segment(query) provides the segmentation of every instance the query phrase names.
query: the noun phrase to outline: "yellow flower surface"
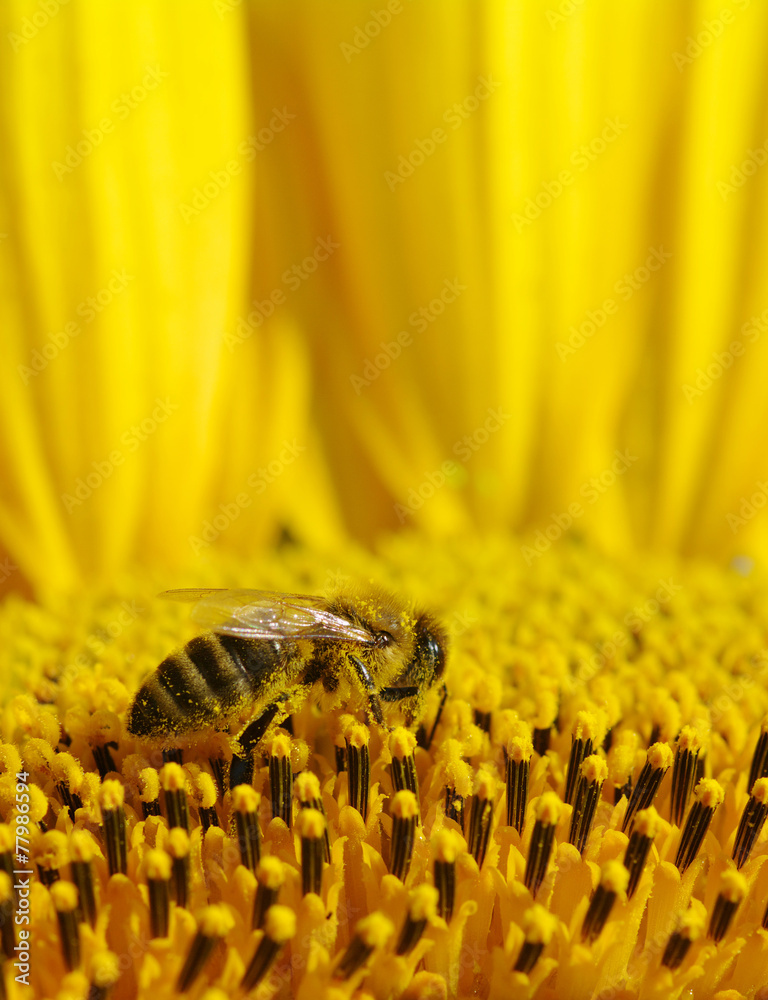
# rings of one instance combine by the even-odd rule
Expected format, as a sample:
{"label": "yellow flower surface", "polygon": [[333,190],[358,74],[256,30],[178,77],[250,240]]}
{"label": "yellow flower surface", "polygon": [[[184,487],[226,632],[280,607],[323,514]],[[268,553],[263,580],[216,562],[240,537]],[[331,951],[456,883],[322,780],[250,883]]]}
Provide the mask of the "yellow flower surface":
{"label": "yellow flower surface", "polygon": [[[362,696],[351,693],[339,707],[320,709],[320,689],[285,728],[271,728],[257,750],[253,782],[229,788],[226,776],[233,741],[208,729],[179,740],[181,754],[129,735],[124,721],[135,692],[162,659],[195,633],[181,605],[145,600],[153,581],[124,579],[108,592],[80,595],[47,612],[18,598],[7,600],[0,622],[5,669],[16,686],[2,713],[0,862],[28,896],[3,880],[4,911],[30,919],[12,926],[16,945],[29,929],[29,987],[20,982],[11,949],[3,969],[8,997],[173,997],[177,985],[196,997],[238,996],[241,982],[258,998],[435,997],[596,998],[755,998],[768,977],[768,884],[763,823],[768,812],[768,579],[670,559],[632,565],[613,562],[581,544],[565,544],[531,568],[509,540],[446,546],[414,536],[393,538],[376,557],[350,549],[329,581],[325,559],[289,544],[261,567],[270,587],[319,593],[372,580],[433,607],[451,633],[446,702],[433,734],[441,690],[430,691],[422,727],[400,728],[394,705],[386,727],[367,721]],[[225,586],[239,582],[242,566],[219,560],[210,581]]]}

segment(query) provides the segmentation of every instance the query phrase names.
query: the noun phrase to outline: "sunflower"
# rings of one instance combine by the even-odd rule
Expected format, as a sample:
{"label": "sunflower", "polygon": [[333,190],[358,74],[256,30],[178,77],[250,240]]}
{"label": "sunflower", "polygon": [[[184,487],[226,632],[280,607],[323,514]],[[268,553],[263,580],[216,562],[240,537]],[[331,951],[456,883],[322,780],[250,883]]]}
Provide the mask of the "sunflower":
{"label": "sunflower", "polygon": [[[764,105],[766,9],[757,3],[462,2],[396,0],[323,6],[304,2],[8,0],[2,18],[0,269],[2,283],[0,574],[3,663],[0,883],[4,991],[9,997],[286,996],[756,998],[768,983],[764,820],[768,797],[765,414],[768,121]],[[168,653],[195,635],[182,610],[152,596],[172,586],[228,587],[332,595],[375,583],[435,612],[451,634],[445,700],[436,684],[412,727],[393,710],[380,726],[352,688],[324,715],[312,698],[289,718],[277,717],[257,748],[250,781],[230,780],[234,732],[202,731],[181,747],[138,739],[125,724],[136,691]]]}

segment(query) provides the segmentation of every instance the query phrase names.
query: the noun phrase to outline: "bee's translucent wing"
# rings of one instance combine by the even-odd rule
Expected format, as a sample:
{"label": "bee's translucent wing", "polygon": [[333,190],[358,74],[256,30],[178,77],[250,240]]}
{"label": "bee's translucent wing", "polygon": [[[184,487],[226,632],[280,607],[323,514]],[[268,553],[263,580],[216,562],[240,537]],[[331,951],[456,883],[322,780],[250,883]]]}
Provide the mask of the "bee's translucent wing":
{"label": "bee's translucent wing", "polygon": [[369,631],[356,625],[344,616],[337,615],[327,609],[327,601],[321,597],[256,590],[224,589],[192,589],[165,591],[160,597],[193,603],[191,617],[196,623],[217,633],[259,639],[302,638],[313,639],[317,638],[338,639],[370,645],[375,641]]}
{"label": "bee's translucent wing", "polygon": [[[188,603],[195,602],[208,595],[217,594],[223,594],[229,592],[224,588],[185,588],[164,591],[157,595],[160,599],[173,600]],[[238,591],[238,593],[244,594],[250,592],[246,591]],[[253,591],[249,593],[259,593],[258,591]]]}

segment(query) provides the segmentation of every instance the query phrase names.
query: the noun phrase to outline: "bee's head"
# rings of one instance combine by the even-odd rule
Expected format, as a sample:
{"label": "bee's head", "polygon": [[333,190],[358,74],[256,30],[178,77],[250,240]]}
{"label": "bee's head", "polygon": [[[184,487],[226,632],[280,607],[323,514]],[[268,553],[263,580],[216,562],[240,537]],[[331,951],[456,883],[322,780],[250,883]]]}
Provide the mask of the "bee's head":
{"label": "bee's head", "polygon": [[424,688],[430,688],[442,679],[445,669],[448,639],[446,631],[431,615],[424,613],[417,618],[414,633],[416,647],[414,659],[414,666]]}

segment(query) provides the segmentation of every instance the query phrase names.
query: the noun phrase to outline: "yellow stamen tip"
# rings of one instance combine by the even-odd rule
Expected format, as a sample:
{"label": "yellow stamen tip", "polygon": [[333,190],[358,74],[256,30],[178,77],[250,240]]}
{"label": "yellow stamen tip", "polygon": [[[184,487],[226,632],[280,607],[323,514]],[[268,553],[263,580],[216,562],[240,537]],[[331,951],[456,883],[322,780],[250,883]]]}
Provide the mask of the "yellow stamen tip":
{"label": "yellow stamen tip", "polygon": [[701,736],[696,728],[691,726],[685,726],[681,731],[677,741],[678,748],[692,753],[696,753],[700,751],[702,744]]}
{"label": "yellow stamen tip", "polygon": [[17,747],[11,743],[0,743],[0,765],[4,765],[5,772],[12,775],[19,773],[22,768],[22,759]]}
{"label": "yellow stamen tip", "polygon": [[288,736],[281,734],[277,734],[272,740],[270,744],[269,752],[272,757],[287,758],[291,756],[291,742]]}
{"label": "yellow stamen tip", "polygon": [[[40,823],[43,819],[48,811],[49,807],[49,800],[42,788],[35,784],[28,784],[28,793],[30,798],[29,807],[29,816],[31,821],[35,823]],[[97,776],[93,776],[98,780]]]}
{"label": "yellow stamen tip", "polygon": [[663,735],[672,738],[680,729],[681,714],[679,705],[666,691],[662,690],[656,702],[653,717],[654,721]]}
{"label": "yellow stamen tip", "polygon": [[294,783],[294,792],[299,802],[310,802],[315,801],[320,798],[321,792],[319,778],[313,773],[308,771],[304,771],[297,776]]}
{"label": "yellow stamen tip", "polygon": [[215,807],[218,797],[218,790],[212,777],[207,772],[201,772],[197,777],[195,781],[196,790],[200,800],[200,804],[203,808],[210,809]]}
{"label": "yellow stamen tip", "polygon": [[78,905],[78,892],[77,888],[73,883],[62,881],[57,881],[51,886],[50,891],[52,901],[57,912],[70,912],[76,909]]}
{"label": "yellow stamen tip", "polygon": [[716,780],[712,779],[702,778],[697,785],[694,793],[697,799],[701,802],[703,806],[713,809],[720,805],[723,801],[724,797],[724,789]]}
{"label": "yellow stamen tip", "polygon": [[600,883],[603,888],[612,893],[620,893],[626,891],[629,878],[629,872],[621,862],[617,860],[613,860],[605,863],[601,870],[601,876]]}
{"label": "yellow stamen tip", "polygon": [[235,920],[226,904],[213,904],[203,909],[198,920],[199,932],[204,936],[210,938],[223,938],[235,927]]}
{"label": "yellow stamen tip", "polygon": [[436,918],[439,899],[438,889],[432,885],[422,884],[412,890],[410,895],[409,912],[411,920],[415,922],[426,921],[431,921]]}
{"label": "yellow stamen tip", "polygon": [[367,727],[357,724],[349,727],[345,732],[345,737],[350,747],[360,750],[368,745],[370,738],[370,732]]}
{"label": "yellow stamen tip", "polygon": [[146,875],[148,879],[166,881],[171,878],[172,864],[171,857],[164,851],[157,849],[152,849],[147,852],[145,859]]}
{"label": "yellow stamen tip", "polygon": [[455,759],[449,759],[442,764],[443,781],[446,786],[453,787],[459,796],[466,798],[471,794],[473,781],[473,772],[469,764],[461,758],[462,748],[458,743],[459,751]]}
{"label": "yellow stamen tip", "polygon": [[500,678],[487,674],[481,674],[475,686],[472,699],[474,705],[477,710],[483,713],[493,712],[497,710],[501,702],[503,694],[503,686]]}
{"label": "yellow stamen tip", "polygon": [[152,768],[148,767],[141,770],[138,779],[140,798],[142,802],[150,802],[154,801],[159,797],[160,789],[160,778],[157,771]]}
{"label": "yellow stamen tip", "polygon": [[235,812],[244,813],[249,813],[254,812],[258,809],[261,797],[250,785],[236,785],[232,792],[232,807]]}
{"label": "yellow stamen tip", "polygon": [[529,943],[546,945],[550,942],[558,926],[558,919],[543,906],[539,904],[535,904],[525,912],[523,919],[523,927],[525,934],[525,938]]}
{"label": "yellow stamen tip", "polygon": [[82,764],[66,751],[53,756],[50,768],[53,779],[58,784],[65,784],[71,792],[77,793],[82,785],[84,774]]}
{"label": "yellow stamen tip", "polygon": [[527,736],[513,736],[508,741],[506,745],[506,750],[508,759],[516,763],[522,763],[531,759],[533,752],[533,744],[531,738]]}
{"label": "yellow stamen tip", "polygon": [[88,863],[98,854],[98,848],[96,842],[91,834],[85,830],[73,830],[70,840],[70,847],[71,857],[73,861]]}
{"label": "yellow stamen tip", "polygon": [[326,822],[322,813],[318,810],[307,808],[301,810],[298,815],[296,823],[300,836],[305,839],[318,839],[323,837],[325,832]]}
{"label": "yellow stamen tip", "polygon": [[285,864],[278,858],[272,855],[267,855],[260,860],[256,870],[256,877],[259,884],[273,890],[279,889],[285,883],[286,873]]}
{"label": "yellow stamen tip", "polygon": [[684,937],[691,941],[694,941],[702,937],[705,932],[706,926],[706,913],[703,907],[699,901],[693,900],[691,907],[682,915],[677,931]]}
{"label": "yellow stamen tip", "polygon": [[190,853],[190,837],[185,829],[178,827],[173,827],[169,833],[167,843],[167,849],[171,857],[178,859],[185,857]]}
{"label": "yellow stamen tip", "polygon": [[596,713],[586,710],[577,712],[572,729],[572,735],[575,739],[590,740],[595,744],[601,742],[604,735],[603,731],[604,727],[601,723]]}
{"label": "yellow stamen tip", "polygon": [[35,845],[33,853],[38,864],[51,869],[58,869],[64,866],[68,860],[68,842],[66,834],[58,830],[51,830],[39,837]]}
{"label": "yellow stamen tip", "polygon": [[419,809],[416,797],[413,792],[404,789],[397,792],[392,799],[391,812],[394,817],[405,820],[414,818],[419,815]]}
{"label": "yellow stamen tip", "polygon": [[401,760],[408,756],[412,755],[416,747],[416,740],[414,735],[409,731],[402,727],[396,727],[390,735],[389,740],[389,750],[392,757]]}
{"label": "yellow stamen tip", "polygon": [[740,872],[731,869],[727,869],[722,873],[720,883],[720,894],[728,901],[732,903],[740,903],[746,895],[748,888],[748,882],[745,876]]}
{"label": "yellow stamen tip", "polygon": [[654,770],[663,769],[667,769],[672,765],[674,758],[673,752],[669,745],[661,742],[657,742],[648,748],[647,757],[647,761]]}
{"label": "yellow stamen tip", "polygon": [[102,810],[110,811],[119,809],[123,806],[125,797],[125,791],[121,782],[116,779],[107,779],[102,784],[100,791],[99,800]]}
{"label": "yellow stamen tip", "polygon": [[169,761],[161,768],[159,779],[163,790],[167,792],[176,791],[181,791],[185,790],[186,778],[183,768],[177,762]]}
{"label": "yellow stamen tip", "polygon": [[498,778],[487,769],[481,768],[476,775],[474,783],[474,795],[481,800],[493,800],[498,782]]}
{"label": "yellow stamen tip", "polygon": [[423,970],[414,975],[411,983],[403,994],[401,1000],[447,1000],[448,992],[445,976]]}
{"label": "yellow stamen tip", "polygon": [[363,918],[355,925],[355,933],[368,948],[383,948],[394,933],[394,926],[391,920],[379,912],[375,912]]}
{"label": "yellow stamen tip", "polygon": [[296,933],[297,920],[295,912],[289,907],[277,904],[272,906],[267,910],[264,927],[265,935],[275,942],[282,944],[293,938]]}
{"label": "yellow stamen tip", "polygon": [[87,728],[88,739],[92,745],[99,746],[111,741],[118,741],[121,735],[119,719],[115,713],[108,709],[97,709],[90,718]]}
{"label": "yellow stamen tip", "polygon": [[639,834],[651,839],[655,839],[660,828],[661,820],[657,811],[653,806],[646,809],[638,811],[635,817],[634,830]]}
{"label": "yellow stamen tip", "polygon": [[120,976],[120,963],[117,955],[111,951],[103,950],[95,954],[91,961],[91,977],[93,985],[101,989],[106,989],[116,984]]}
{"label": "yellow stamen tip", "polygon": [[539,798],[535,810],[537,819],[546,825],[554,825],[559,822],[564,806],[555,792],[548,791],[542,794]]}
{"label": "yellow stamen tip", "polygon": [[751,791],[751,795],[754,799],[763,804],[768,803],[768,777],[762,778],[756,780]]}
{"label": "yellow stamen tip", "polygon": [[608,770],[610,778],[613,784],[619,786],[624,786],[633,769],[635,761],[635,751],[634,747],[623,745],[619,745],[611,748],[608,758]]}
{"label": "yellow stamen tip", "polygon": [[25,744],[23,756],[26,767],[31,770],[39,770],[45,773],[50,772],[50,765],[54,758],[53,750],[50,744],[46,740],[39,738],[29,738]]}
{"label": "yellow stamen tip", "polygon": [[434,856],[436,860],[446,863],[454,863],[462,850],[465,849],[463,838],[454,830],[446,828],[442,828],[432,837],[432,847]]}
{"label": "yellow stamen tip", "polygon": [[553,724],[558,712],[558,697],[554,691],[548,690],[540,693],[536,700],[536,714],[533,720],[533,726],[537,729],[549,729]]}
{"label": "yellow stamen tip", "polygon": [[603,783],[607,777],[608,769],[607,762],[601,757],[595,754],[588,757],[583,761],[580,771],[581,776],[591,783]]}

